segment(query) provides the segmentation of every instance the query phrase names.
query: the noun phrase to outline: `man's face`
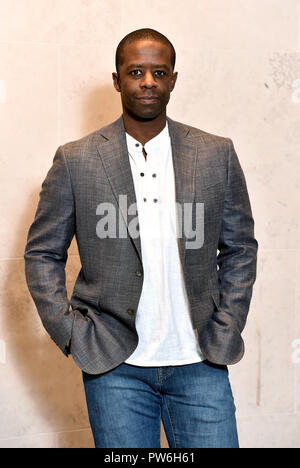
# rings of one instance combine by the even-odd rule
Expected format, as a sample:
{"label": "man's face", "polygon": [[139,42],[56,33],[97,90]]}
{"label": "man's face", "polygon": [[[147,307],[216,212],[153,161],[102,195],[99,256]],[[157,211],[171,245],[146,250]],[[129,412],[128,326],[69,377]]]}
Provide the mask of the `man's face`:
{"label": "man's face", "polygon": [[173,73],[171,62],[171,52],[169,47],[157,41],[147,40],[140,40],[132,43],[127,46],[124,52],[124,61],[119,70],[119,74],[113,72],[113,77],[115,89],[121,93],[121,98],[124,111],[130,114],[139,120],[148,119],[153,119],[164,113],[170,98],[170,94],[174,88],[177,77],[177,73]]}

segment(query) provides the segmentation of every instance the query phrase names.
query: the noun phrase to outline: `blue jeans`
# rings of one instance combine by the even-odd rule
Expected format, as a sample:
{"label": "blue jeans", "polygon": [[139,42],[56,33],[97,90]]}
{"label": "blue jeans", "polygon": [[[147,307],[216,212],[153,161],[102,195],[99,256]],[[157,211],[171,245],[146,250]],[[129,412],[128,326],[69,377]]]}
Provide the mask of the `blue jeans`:
{"label": "blue jeans", "polygon": [[235,407],[226,366],[218,366],[205,361],[195,364],[159,367],[140,367],[123,363],[112,370],[100,375],[83,374],[89,417],[96,448],[160,448],[160,432],[162,420],[170,448],[239,448],[235,414]]}

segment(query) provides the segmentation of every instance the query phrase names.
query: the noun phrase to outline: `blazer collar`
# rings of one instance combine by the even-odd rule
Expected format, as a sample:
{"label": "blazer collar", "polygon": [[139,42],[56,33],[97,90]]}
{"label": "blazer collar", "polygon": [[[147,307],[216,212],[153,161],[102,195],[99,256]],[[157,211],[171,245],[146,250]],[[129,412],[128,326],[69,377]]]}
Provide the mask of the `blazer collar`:
{"label": "blazer collar", "polygon": [[[121,134],[124,134],[125,142],[126,143],[125,129],[124,125],[123,116],[121,115],[117,120],[99,130],[99,134],[107,140],[112,140],[120,138]],[[168,127],[169,125],[169,130],[171,138],[177,134],[181,137],[184,138],[188,136],[190,132],[190,127],[183,124],[175,121],[167,117]]]}
{"label": "blazer collar", "polygon": [[[136,196],[127,147],[126,137],[123,117],[121,116],[114,122],[99,130],[98,152],[103,164],[108,179],[110,183],[118,205],[124,220],[127,224],[130,217],[127,212],[128,209],[131,205],[136,203]],[[193,139],[189,137],[190,131],[189,127],[173,120],[167,117],[172,148],[172,152],[175,180],[176,201],[183,211],[183,203],[193,203],[195,192],[195,178],[197,147]],[[182,226],[182,234],[180,241],[182,261],[184,261],[186,237]],[[131,238],[142,263],[142,256],[140,238]],[[127,205],[120,202],[120,195],[127,195]]]}

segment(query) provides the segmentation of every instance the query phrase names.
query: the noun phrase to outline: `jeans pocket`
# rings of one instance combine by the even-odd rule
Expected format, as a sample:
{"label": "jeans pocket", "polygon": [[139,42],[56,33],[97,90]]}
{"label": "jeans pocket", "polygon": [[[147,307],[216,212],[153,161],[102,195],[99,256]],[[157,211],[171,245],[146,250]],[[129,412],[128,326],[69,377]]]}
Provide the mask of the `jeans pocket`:
{"label": "jeans pocket", "polygon": [[228,372],[228,366],[226,365],[222,365],[214,363],[208,360],[204,360],[203,363],[212,368],[218,369],[220,370],[224,370]]}

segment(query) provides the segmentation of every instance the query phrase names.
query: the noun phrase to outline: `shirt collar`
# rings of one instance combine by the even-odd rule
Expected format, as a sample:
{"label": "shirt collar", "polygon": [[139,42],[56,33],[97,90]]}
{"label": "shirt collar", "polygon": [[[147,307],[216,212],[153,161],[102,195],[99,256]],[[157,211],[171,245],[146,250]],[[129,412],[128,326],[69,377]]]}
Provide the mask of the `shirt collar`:
{"label": "shirt collar", "polygon": [[[169,143],[169,133],[168,122],[166,122],[166,125],[162,131],[157,135],[146,143],[144,146],[146,153],[157,153],[162,147],[166,147]],[[138,141],[126,132],[126,137],[128,149],[131,154],[138,154],[142,153],[143,145]]]}

